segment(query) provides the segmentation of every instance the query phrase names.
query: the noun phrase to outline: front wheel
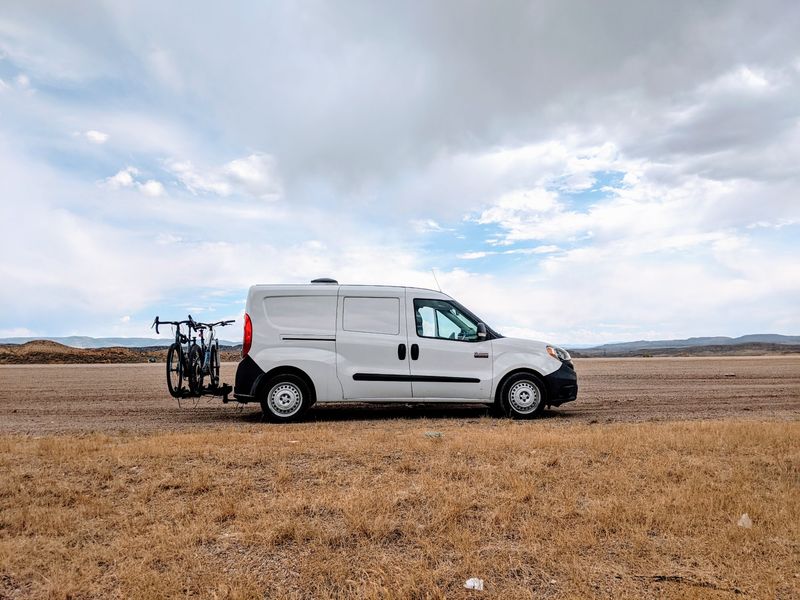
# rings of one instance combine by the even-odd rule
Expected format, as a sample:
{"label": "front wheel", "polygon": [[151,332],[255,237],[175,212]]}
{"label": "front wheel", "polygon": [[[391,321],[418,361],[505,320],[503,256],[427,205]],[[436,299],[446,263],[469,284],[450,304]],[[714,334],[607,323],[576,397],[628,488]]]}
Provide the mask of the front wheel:
{"label": "front wheel", "polygon": [[502,388],[499,400],[502,411],[506,416],[517,419],[528,419],[533,418],[541,414],[545,406],[545,388],[539,377],[526,373],[520,373],[513,376],[506,381]]}
{"label": "front wheel", "polygon": [[286,374],[274,377],[266,385],[266,394],[262,399],[261,404],[264,418],[273,422],[289,422],[298,420],[313,402],[309,388],[303,379],[295,375]]}
{"label": "front wheel", "polygon": [[215,388],[219,386],[220,362],[219,351],[216,345],[211,348],[209,369],[210,383],[211,387]]}
{"label": "front wheel", "polygon": [[168,388],[170,395],[177,398],[182,396],[184,387],[184,380],[185,376],[183,366],[182,347],[176,343],[170,346],[167,354],[166,371]]}

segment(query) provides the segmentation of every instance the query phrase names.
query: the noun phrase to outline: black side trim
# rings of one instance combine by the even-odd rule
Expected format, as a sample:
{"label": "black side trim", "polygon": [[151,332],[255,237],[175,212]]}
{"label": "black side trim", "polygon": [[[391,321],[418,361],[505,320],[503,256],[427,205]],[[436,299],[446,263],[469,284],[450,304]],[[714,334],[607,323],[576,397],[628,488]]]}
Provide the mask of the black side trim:
{"label": "black side trim", "polygon": [[355,373],[352,380],[359,381],[387,381],[410,382],[430,382],[453,383],[480,383],[480,379],[476,378],[439,376],[411,375],[369,373]]}
{"label": "black side trim", "polygon": [[321,338],[299,337],[284,337],[280,339],[283,341],[327,341],[334,342],[337,340],[334,338]]}

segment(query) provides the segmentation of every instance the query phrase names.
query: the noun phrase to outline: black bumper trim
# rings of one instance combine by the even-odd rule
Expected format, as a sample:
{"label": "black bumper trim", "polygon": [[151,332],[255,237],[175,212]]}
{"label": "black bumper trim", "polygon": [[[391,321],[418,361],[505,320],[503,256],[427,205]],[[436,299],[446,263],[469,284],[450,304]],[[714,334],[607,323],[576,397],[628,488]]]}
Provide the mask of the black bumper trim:
{"label": "black bumper trim", "polygon": [[253,399],[256,391],[256,386],[260,377],[265,373],[255,362],[250,356],[246,356],[240,362],[237,368],[234,389],[234,396],[237,400],[244,401],[250,401],[241,399],[245,398]]}
{"label": "black bumper trim", "polygon": [[557,406],[564,403],[576,400],[578,391],[577,375],[571,363],[564,362],[558,370],[544,377],[545,383],[547,387],[547,404]]}

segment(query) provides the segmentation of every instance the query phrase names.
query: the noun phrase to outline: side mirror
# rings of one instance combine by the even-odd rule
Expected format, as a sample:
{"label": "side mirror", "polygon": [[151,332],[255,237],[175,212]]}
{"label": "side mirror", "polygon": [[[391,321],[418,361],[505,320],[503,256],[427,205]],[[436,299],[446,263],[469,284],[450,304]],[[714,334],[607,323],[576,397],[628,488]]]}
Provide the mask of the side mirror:
{"label": "side mirror", "polygon": [[480,340],[485,340],[487,337],[487,332],[486,325],[481,322],[477,324],[477,338]]}

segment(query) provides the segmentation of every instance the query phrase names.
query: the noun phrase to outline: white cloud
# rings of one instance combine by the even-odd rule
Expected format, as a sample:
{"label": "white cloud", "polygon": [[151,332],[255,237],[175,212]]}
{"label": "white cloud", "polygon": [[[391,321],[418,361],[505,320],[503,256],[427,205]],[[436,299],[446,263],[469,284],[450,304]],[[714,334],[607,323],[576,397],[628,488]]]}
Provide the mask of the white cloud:
{"label": "white cloud", "polygon": [[257,153],[228,162],[219,168],[199,169],[189,160],[168,160],[166,166],[188,190],[195,194],[208,193],[224,197],[239,193],[262,199],[275,199],[281,195],[282,187],[274,158],[267,154]]}
{"label": "white cloud", "polygon": [[531,248],[526,248],[511,252],[538,254],[546,254],[553,253],[561,251],[561,248],[555,245],[542,245]]}
{"label": "white cloud", "polygon": [[117,172],[115,175],[111,176],[105,180],[105,184],[111,189],[119,189],[132,187],[135,183],[134,176],[138,175],[139,171],[134,167],[129,166]]}
{"label": "white cloud", "polygon": [[109,135],[103,132],[96,130],[89,130],[84,133],[85,138],[89,141],[96,144],[103,144],[109,139]]}
{"label": "white cloud", "polygon": [[15,81],[17,86],[23,89],[30,89],[31,83],[29,76],[25,74],[19,74],[15,77]]}
{"label": "white cloud", "polygon": [[274,158],[265,154],[251,154],[249,156],[231,161],[223,168],[223,172],[231,182],[238,184],[251,195],[260,198],[274,198],[281,194],[281,186]]}
{"label": "white cloud", "polygon": [[474,251],[470,252],[463,253],[458,255],[458,258],[465,260],[473,260],[483,258],[492,254],[497,254],[493,252],[481,251]]}
{"label": "white cloud", "polygon": [[131,188],[135,188],[141,191],[145,195],[151,197],[157,197],[163,195],[165,191],[163,184],[156,180],[150,179],[143,182],[136,179],[140,172],[136,167],[128,166],[105,180],[104,184],[108,189],[117,190]]}
{"label": "white cloud", "polygon": [[213,173],[202,173],[195,168],[191,161],[186,160],[184,161],[168,161],[166,165],[168,169],[176,175],[181,183],[192,193],[211,193],[222,196],[227,196],[231,194],[232,188],[229,182],[223,180]]}
{"label": "white cloud", "polygon": [[473,260],[487,257],[487,256],[510,255],[540,255],[556,253],[562,250],[559,246],[553,245],[541,245],[536,247],[518,248],[501,251],[475,251],[459,254],[457,257],[464,260]]}
{"label": "white cloud", "polygon": [[146,195],[152,197],[156,197],[161,196],[164,192],[164,186],[159,182],[155,180],[147,180],[146,182],[138,184],[139,189]]}
{"label": "white cloud", "polygon": [[415,232],[421,234],[437,232],[447,232],[454,230],[451,228],[446,228],[439,224],[436,220],[430,219],[419,219],[410,221]]}
{"label": "white cloud", "polygon": [[772,87],[764,72],[757,69],[753,69],[747,66],[741,66],[722,75],[719,79],[712,83],[711,87],[723,91],[745,91],[762,92],[767,90]]}

